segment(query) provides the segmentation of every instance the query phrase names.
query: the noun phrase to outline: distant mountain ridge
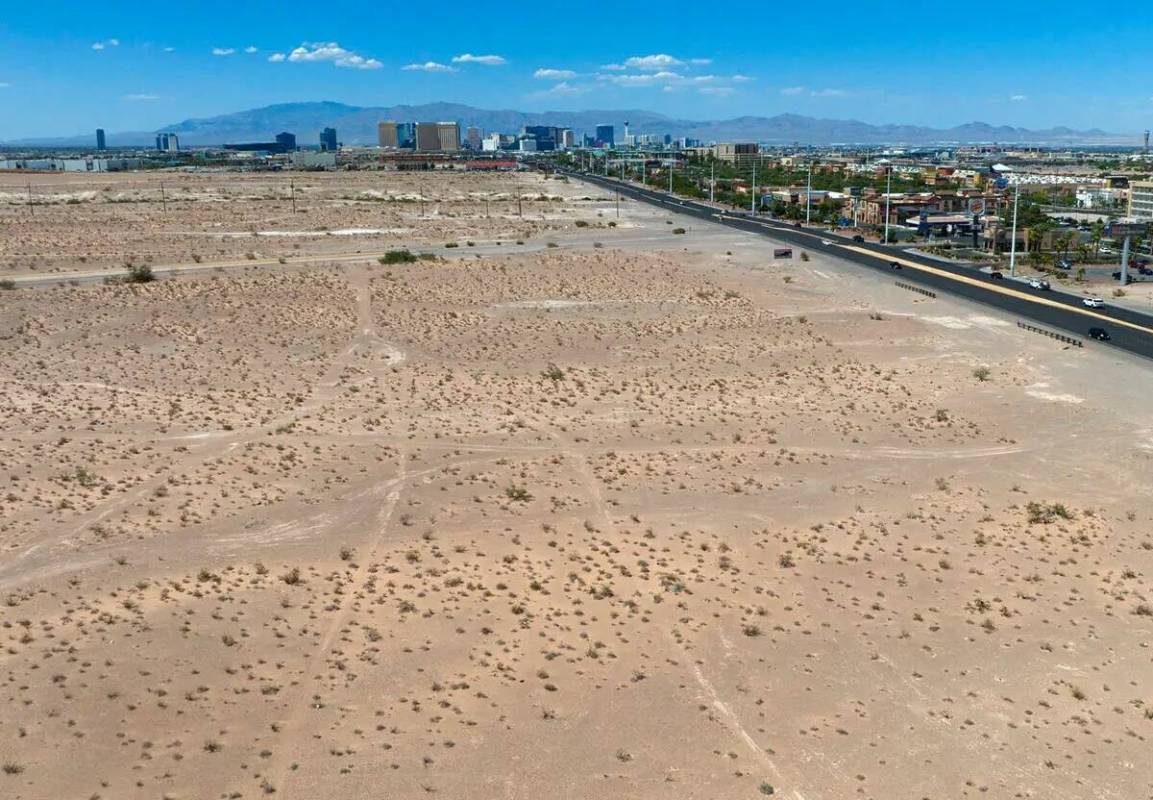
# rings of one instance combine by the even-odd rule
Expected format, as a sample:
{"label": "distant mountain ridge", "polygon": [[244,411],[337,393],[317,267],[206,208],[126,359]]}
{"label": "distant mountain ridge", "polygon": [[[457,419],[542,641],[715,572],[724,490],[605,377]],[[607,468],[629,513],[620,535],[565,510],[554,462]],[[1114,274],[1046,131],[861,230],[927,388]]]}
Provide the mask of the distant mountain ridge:
{"label": "distant mountain ridge", "polygon": [[[278,104],[206,118],[191,119],[158,129],[178,134],[183,145],[209,145],[268,140],[285,130],[296,134],[301,145],[316,143],[321,128],[336,127],[340,141],[347,145],[371,145],[377,143],[377,123],[382,120],[415,121],[458,120],[462,126],[476,126],[485,131],[516,132],[526,125],[550,125],[572,128],[578,137],[601,124],[615,124],[619,137],[627,120],[633,133],[667,133],[676,138],[686,136],[707,141],[757,141],[770,144],[905,144],[909,145],[998,143],[1059,144],[1114,144],[1134,141],[1134,137],[1093,129],[1080,131],[1065,127],[1039,130],[974,122],[946,129],[900,124],[875,125],[855,120],[822,119],[787,113],[769,117],[745,116],[725,120],[701,121],[678,119],[645,110],[593,110],[574,112],[524,112],[513,110],[487,110],[461,104],[447,103],[377,107],[362,107],[327,101]],[[30,139],[4,143],[10,145],[85,146],[93,142],[92,134],[78,137]],[[109,133],[109,146],[151,145],[156,132]]]}

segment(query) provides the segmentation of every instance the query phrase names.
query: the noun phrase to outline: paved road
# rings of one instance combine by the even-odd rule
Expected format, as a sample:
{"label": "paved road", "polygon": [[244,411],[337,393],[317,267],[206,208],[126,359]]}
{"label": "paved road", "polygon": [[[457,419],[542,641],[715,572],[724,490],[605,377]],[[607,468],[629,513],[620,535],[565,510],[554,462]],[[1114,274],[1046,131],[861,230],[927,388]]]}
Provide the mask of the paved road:
{"label": "paved road", "polygon": [[[566,173],[570,176],[671,211],[741,230],[762,234],[782,243],[831,255],[865,268],[875,269],[889,278],[940,292],[947,292],[1003,310],[1022,319],[1086,340],[1089,327],[1103,327],[1112,337],[1108,344],[1148,358],[1153,358],[1153,316],[1110,305],[1095,309],[1084,306],[1080,296],[1058,291],[1037,290],[1017,281],[995,280],[974,267],[940,261],[879,244],[855,243],[848,237],[769,220],[753,219],[746,214],[724,210],[708,204],[681,198],[611,179],[579,173]],[[889,266],[892,261],[903,267],[896,271]]]}

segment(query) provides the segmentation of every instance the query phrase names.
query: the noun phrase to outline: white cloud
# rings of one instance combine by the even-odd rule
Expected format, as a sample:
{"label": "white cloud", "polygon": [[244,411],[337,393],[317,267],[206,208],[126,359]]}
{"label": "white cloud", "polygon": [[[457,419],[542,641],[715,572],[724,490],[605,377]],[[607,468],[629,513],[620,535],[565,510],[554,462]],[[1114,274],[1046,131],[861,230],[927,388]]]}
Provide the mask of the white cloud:
{"label": "white cloud", "polygon": [[565,80],[577,77],[577,73],[571,70],[561,69],[542,68],[536,70],[532,76],[537,79],[556,80]]}
{"label": "white cloud", "polygon": [[254,54],[260,51],[256,46],[249,46],[244,48],[244,53],[249,54]]}
{"label": "white cloud", "polygon": [[703,87],[699,89],[699,94],[721,97],[726,97],[731,95],[736,91],[731,87]]}
{"label": "white cloud", "polygon": [[477,63],[489,66],[505,65],[507,61],[504,57],[497,55],[474,55],[470,53],[466,53],[453,57],[452,63]]}
{"label": "white cloud", "polygon": [[100,51],[112,47],[118,47],[120,44],[120,40],[115,38],[111,38],[106,40],[94,42],[91,46],[92,50]]}
{"label": "white cloud", "polygon": [[163,52],[169,53],[174,52],[176,48],[171,46],[167,46],[163,48]]}
{"label": "white cloud", "polygon": [[613,63],[611,64],[606,64],[601,67],[602,70],[613,71],[623,71],[627,68],[621,64]]}
{"label": "white cloud", "polygon": [[[375,58],[367,58],[344,48],[334,42],[327,43],[306,43],[292,50],[285,59],[296,63],[331,62],[337,67],[367,70],[380,69],[384,64]],[[281,58],[276,61],[286,60]]]}
{"label": "white cloud", "polygon": [[213,56],[229,56],[235,54],[236,50],[233,48],[225,48],[217,47],[213,48],[211,52]]}
{"label": "white cloud", "polygon": [[12,88],[12,85],[10,82],[6,82],[0,81],[0,89]]}
{"label": "white cloud", "polygon": [[600,80],[622,87],[645,87],[673,82],[679,82],[685,79],[681,74],[669,71],[660,71],[660,72],[641,74],[607,75],[598,76]]}
{"label": "white cloud", "polygon": [[574,85],[567,82],[561,82],[549,89],[544,94],[559,96],[573,96],[583,94],[588,91],[588,87],[579,85]]}
{"label": "white cloud", "polygon": [[668,54],[655,54],[653,55],[627,58],[624,64],[626,67],[635,69],[657,71],[667,70],[672,67],[683,66],[684,62]]}
{"label": "white cloud", "polygon": [[422,64],[417,63],[405,65],[401,69],[405,71],[420,71],[434,73],[449,73],[459,71],[455,68],[438,62],[429,61]]}
{"label": "white cloud", "polygon": [[693,65],[700,66],[711,65],[714,61],[710,58],[693,58],[689,59],[689,63]]}
{"label": "white cloud", "polygon": [[1027,95],[1019,94],[1009,96],[1009,100],[1013,102],[1020,102],[1027,101],[1028,99]]}
{"label": "white cloud", "polygon": [[821,98],[842,97],[848,94],[845,90],[829,88],[819,90],[815,89],[811,90],[804,86],[794,86],[780,89],[780,94],[787,96],[797,96],[806,95],[813,98]]}
{"label": "white cloud", "polygon": [[741,74],[736,74],[731,77],[731,81],[738,82],[746,82],[754,80],[752,77]]}
{"label": "white cloud", "polygon": [[147,102],[161,99],[159,95],[146,93],[139,93],[137,94],[131,94],[125,95],[123,99],[127,101],[140,102]]}
{"label": "white cloud", "polygon": [[280,63],[285,61],[287,57],[284,53],[273,53],[268,57],[268,61],[274,63]]}

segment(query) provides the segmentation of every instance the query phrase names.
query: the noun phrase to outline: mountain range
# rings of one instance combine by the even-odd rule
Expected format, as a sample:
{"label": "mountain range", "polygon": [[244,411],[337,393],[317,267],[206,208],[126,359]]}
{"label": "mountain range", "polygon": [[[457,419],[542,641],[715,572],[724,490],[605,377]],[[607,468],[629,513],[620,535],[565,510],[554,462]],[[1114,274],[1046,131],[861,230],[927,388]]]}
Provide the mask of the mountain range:
{"label": "mountain range", "polygon": [[[974,122],[946,129],[900,124],[876,125],[854,120],[821,119],[786,113],[770,117],[748,116],[712,121],[678,119],[645,110],[593,110],[573,112],[524,112],[512,110],[489,110],[451,103],[366,107],[325,101],[278,104],[206,118],[189,119],[158,129],[178,134],[182,145],[209,145],[270,140],[283,130],[295,133],[300,144],[316,143],[321,129],[333,126],[345,145],[371,145],[377,142],[376,124],[383,120],[412,121],[458,120],[462,126],[476,126],[485,131],[516,133],[525,125],[549,125],[572,128],[578,137],[603,123],[614,124],[619,137],[627,120],[632,133],[669,134],[676,138],[684,136],[710,141],[757,141],[769,144],[904,144],[908,145],[997,143],[1058,144],[1080,145],[1134,143],[1134,137],[1094,129],[1079,130],[1063,127],[1039,130]],[[26,139],[4,143],[9,146],[92,146],[93,134],[72,137]],[[152,145],[157,131],[109,133],[109,146]]]}

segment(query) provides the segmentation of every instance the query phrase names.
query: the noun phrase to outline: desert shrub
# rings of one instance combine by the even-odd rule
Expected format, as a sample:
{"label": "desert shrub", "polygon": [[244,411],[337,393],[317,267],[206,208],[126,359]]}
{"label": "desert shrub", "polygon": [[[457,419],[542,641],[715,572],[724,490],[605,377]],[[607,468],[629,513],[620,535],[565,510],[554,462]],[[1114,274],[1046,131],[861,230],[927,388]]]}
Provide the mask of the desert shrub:
{"label": "desert shrub", "polygon": [[400,250],[389,250],[377,260],[381,265],[390,264],[411,263],[417,261],[417,256],[405,249]]}
{"label": "desert shrub", "polygon": [[156,279],[151,267],[147,265],[128,264],[126,268],[126,281],[130,283],[149,283]]}

